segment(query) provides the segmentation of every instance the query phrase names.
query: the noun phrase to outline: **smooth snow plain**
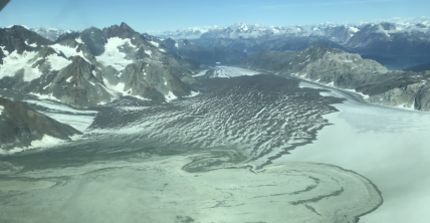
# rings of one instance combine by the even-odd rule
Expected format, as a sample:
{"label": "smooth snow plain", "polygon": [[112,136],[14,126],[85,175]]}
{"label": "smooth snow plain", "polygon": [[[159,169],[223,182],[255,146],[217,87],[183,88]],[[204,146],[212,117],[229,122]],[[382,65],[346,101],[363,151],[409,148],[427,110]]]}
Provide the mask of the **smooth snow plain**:
{"label": "smooth snow plain", "polygon": [[[360,218],[360,223],[382,223],[403,222],[426,223],[430,217],[429,206],[430,200],[430,176],[427,172],[430,168],[430,147],[427,142],[430,134],[430,113],[366,104],[350,99],[343,103],[334,105],[341,111],[323,116],[335,125],[326,127],[319,133],[315,142],[293,150],[290,154],[273,161],[277,164],[294,161],[324,163],[339,166],[356,172],[373,182],[381,191],[384,202],[377,210]],[[342,97],[342,90],[333,90],[323,95]],[[320,86],[304,82],[303,87],[322,88]]]}

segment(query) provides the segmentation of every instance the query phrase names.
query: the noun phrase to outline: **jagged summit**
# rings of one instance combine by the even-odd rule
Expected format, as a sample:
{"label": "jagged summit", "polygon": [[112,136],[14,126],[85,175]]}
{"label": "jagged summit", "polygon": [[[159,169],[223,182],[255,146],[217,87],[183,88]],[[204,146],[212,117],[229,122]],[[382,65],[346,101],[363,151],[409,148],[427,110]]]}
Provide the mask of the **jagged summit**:
{"label": "jagged summit", "polygon": [[105,28],[102,30],[104,34],[105,34],[107,38],[115,37],[126,38],[130,38],[134,35],[137,34],[141,35],[133,29],[128,25],[126,23],[122,22],[118,27],[118,25],[114,25],[107,28]]}

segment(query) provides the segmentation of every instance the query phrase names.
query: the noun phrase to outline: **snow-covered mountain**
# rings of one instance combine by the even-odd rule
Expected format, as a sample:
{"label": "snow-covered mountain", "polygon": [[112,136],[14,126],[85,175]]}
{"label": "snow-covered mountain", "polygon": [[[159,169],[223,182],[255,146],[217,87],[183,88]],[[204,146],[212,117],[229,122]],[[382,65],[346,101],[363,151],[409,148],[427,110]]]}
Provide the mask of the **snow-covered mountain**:
{"label": "snow-covered mountain", "polygon": [[200,38],[201,35],[210,31],[213,30],[221,29],[220,27],[214,26],[205,26],[201,27],[193,27],[185,29],[181,29],[165,31],[161,31],[148,32],[149,34],[163,38],[170,38],[175,40],[188,39],[195,39]]}
{"label": "snow-covered mountain", "polygon": [[[430,29],[430,18],[424,17],[414,19],[394,19],[352,24],[332,24],[328,23],[312,25],[300,26],[293,25],[287,26],[271,26],[239,22],[223,29],[218,27],[197,32],[192,35],[187,36],[180,30],[171,34],[172,39],[176,39],[187,38],[209,49],[221,46],[233,50],[244,52],[248,54],[252,54],[264,49],[279,51],[290,50],[299,51],[313,45],[326,45],[353,53],[358,53],[367,58],[373,58],[391,69],[401,69],[425,63],[430,61]],[[187,30],[191,33],[199,28],[191,28]],[[163,39],[170,35],[162,35]]]}
{"label": "snow-covered mountain", "polygon": [[236,39],[255,39],[263,37],[269,37],[276,36],[280,37],[285,36],[306,37],[313,36],[324,36],[335,37],[336,41],[338,38],[341,42],[349,38],[359,30],[359,25],[352,26],[348,25],[337,25],[327,24],[316,26],[294,26],[294,25],[282,27],[280,26],[269,26],[257,24],[253,24],[240,22],[228,27],[221,29],[211,30],[202,35],[202,38],[213,38]]}
{"label": "snow-covered mountain", "polygon": [[71,33],[75,31],[69,30],[51,28],[47,28],[39,26],[37,26],[35,27],[29,28],[29,30],[38,34],[52,41],[58,40],[56,39],[63,34],[67,33]]}
{"label": "snow-covered mountain", "polygon": [[79,34],[73,33],[63,35],[60,42],[53,42],[21,26],[0,29],[0,87],[25,93],[37,94],[57,100],[77,108],[85,108],[108,102],[126,95],[141,97],[158,101],[166,101],[191,94],[190,86],[194,81],[191,76],[192,72],[200,69],[199,64],[190,63],[163,47],[157,39],[147,39],[124,23],[119,26],[115,25],[102,30],[93,27],[85,30]]}

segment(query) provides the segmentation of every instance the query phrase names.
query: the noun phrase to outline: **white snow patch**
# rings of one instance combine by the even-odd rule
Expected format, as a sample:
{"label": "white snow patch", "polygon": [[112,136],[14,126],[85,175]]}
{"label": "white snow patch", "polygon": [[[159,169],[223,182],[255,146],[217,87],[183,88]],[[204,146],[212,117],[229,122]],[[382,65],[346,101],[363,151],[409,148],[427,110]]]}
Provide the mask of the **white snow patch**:
{"label": "white snow patch", "polygon": [[151,57],[152,53],[152,51],[150,50],[145,50],[143,51]]}
{"label": "white snow patch", "polygon": [[109,38],[107,43],[105,46],[105,51],[102,55],[98,56],[96,56],[96,59],[104,65],[106,66],[110,65],[119,71],[123,70],[127,65],[133,62],[132,60],[126,59],[125,58],[126,54],[122,52],[119,51],[118,47],[119,47],[125,44],[130,44],[128,45],[133,46],[130,41],[129,39],[123,39],[116,37],[112,37],[114,38]]}
{"label": "white snow patch", "polygon": [[29,44],[27,40],[25,40],[25,44],[32,47],[37,47],[37,44],[35,43]]}
{"label": "white snow patch", "polygon": [[14,76],[15,74],[18,70],[24,69],[24,81],[28,82],[41,76],[43,74],[39,71],[38,67],[34,68],[32,68],[32,64],[28,61],[33,58],[37,55],[37,52],[29,52],[25,51],[21,54],[18,54],[17,51],[14,51],[7,56],[3,58],[3,63],[0,67],[0,79],[6,76]]}
{"label": "white snow patch", "polygon": [[47,90],[45,89],[47,88],[52,85],[51,84],[51,83],[50,83],[44,87],[43,86],[43,90]]}
{"label": "white snow patch", "polygon": [[353,92],[363,97],[363,99],[368,99],[369,97],[369,95],[366,95],[361,92],[359,92],[354,89],[342,89],[348,91]]}
{"label": "white snow patch", "polygon": [[244,68],[229,66],[217,66],[215,71],[214,74],[213,78],[217,77],[222,78],[228,78],[242,76],[251,76],[259,74],[263,73],[262,72],[248,69]]}
{"label": "white snow patch", "polygon": [[200,92],[197,92],[191,91],[191,94],[187,96],[182,97],[185,98],[191,98],[196,96],[200,94]]}
{"label": "white snow patch", "polygon": [[66,58],[53,54],[50,55],[46,57],[47,60],[50,64],[52,69],[54,70],[58,70],[58,71],[66,67],[72,63],[72,61],[66,59]]}
{"label": "white snow patch", "polygon": [[118,92],[119,93],[123,95],[128,95],[128,92],[124,90],[125,86],[125,84],[121,82],[120,82],[116,85],[111,85],[107,79],[103,78],[103,82],[109,90],[116,92],[115,94],[116,96]]}
{"label": "white snow patch", "polygon": [[176,97],[178,96],[174,95],[170,90],[169,93],[166,95],[165,96],[166,101],[169,102],[178,98]]}
{"label": "white snow patch", "polygon": [[46,95],[42,95],[38,93],[31,92],[28,94],[38,97],[38,99],[45,100],[51,100],[59,102],[62,102],[51,94],[53,93]]}
{"label": "white snow patch", "polygon": [[45,134],[41,140],[33,141],[31,143],[31,147],[48,147],[53,146],[63,141],[63,140],[47,135],[46,136]]}
{"label": "white snow patch", "polygon": [[75,41],[81,44],[85,44],[84,43],[81,38],[82,37],[79,37],[75,39]]}
{"label": "white snow patch", "polygon": [[193,76],[193,77],[197,77],[205,75],[206,73],[209,69],[205,69],[207,70],[203,70],[198,73],[194,75]]}
{"label": "white snow patch", "polygon": [[0,115],[3,114],[4,108],[4,106],[0,105]]}
{"label": "white snow patch", "polygon": [[47,148],[55,146],[61,143],[65,142],[65,140],[59,139],[45,134],[41,140],[36,140],[32,141],[30,146],[29,147],[21,148],[15,148],[11,150],[4,150],[0,149],[0,155],[9,155],[21,152],[28,150],[42,147]]}
{"label": "white snow patch", "polygon": [[163,49],[160,49],[161,52],[167,52]]}
{"label": "white snow patch", "polygon": [[175,44],[176,49],[177,47],[178,49],[178,45],[179,46],[177,42]]}
{"label": "white snow patch", "polygon": [[93,115],[95,116],[98,112],[94,110],[82,110],[76,109],[64,104],[56,102],[45,100],[23,100],[23,102],[31,104],[34,104],[39,106],[44,107],[52,111],[60,112],[78,114]]}
{"label": "white snow patch", "polygon": [[3,52],[5,56],[9,55],[9,50],[8,52],[5,48],[5,46],[0,46],[0,47]]}
{"label": "white snow patch", "polygon": [[37,111],[61,123],[67,124],[81,132],[85,131],[89,126],[93,123],[94,119],[98,112],[91,110],[81,110],[75,109],[64,104],[46,100],[24,100],[25,103],[37,105],[45,108],[46,109]]}
{"label": "white snow patch", "polygon": [[159,43],[157,42],[152,41],[148,41],[149,43],[156,47],[159,47]]}
{"label": "white snow patch", "polygon": [[349,27],[350,30],[355,33],[359,31],[359,29],[355,27]]}
{"label": "white snow patch", "polygon": [[53,49],[59,54],[62,52],[67,58],[74,56],[79,56],[85,60],[89,63],[91,64],[91,63],[84,55],[82,51],[78,52],[77,51],[79,45],[74,48],[66,46],[59,44],[55,44],[50,46]]}

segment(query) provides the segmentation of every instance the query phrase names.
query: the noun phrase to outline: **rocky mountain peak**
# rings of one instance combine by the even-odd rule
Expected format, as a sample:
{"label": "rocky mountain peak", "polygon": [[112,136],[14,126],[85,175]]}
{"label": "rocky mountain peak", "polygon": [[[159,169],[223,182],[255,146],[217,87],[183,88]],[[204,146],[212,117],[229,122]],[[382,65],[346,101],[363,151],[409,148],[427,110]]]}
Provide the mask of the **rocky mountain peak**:
{"label": "rocky mountain peak", "polygon": [[121,22],[120,27],[121,29],[128,30],[133,30],[134,31],[129,25],[124,22]]}
{"label": "rocky mountain peak", "polygon": [[141,35],[125,23],[123,22],[119,25],[121,26],[115,25],[111,26],[102,30],[105,34],[107,38],[115,37],[124,38],[131,38],[132,36],[137,34],[139,35]]}
{"label": "rocky mountain peak", "polygon": [[80,36],[82,41],[83,41],[90,51],[94,56],[98,56],[104,53],[105,49],[104,50],[104,46],[107,42],[107,38],[104,32],[101,30],[95,27],[90,27],[92,28],[86,29],[82,32]]}
{"label": "rocky mountain peak", "polygon": [[[51,45],[53,42],[37,34],[22,26],[17,25],[7,28],[0,28],[0,44],[1,48],[0,50],[0,54],[4,54],[6,49],[6,54],[12,53],[15,49],[19,55],[26,51],[32,51],[37,49],[41,46],[46,45]],[[0,64],[2,64],[1,57],[0,59]]]}

